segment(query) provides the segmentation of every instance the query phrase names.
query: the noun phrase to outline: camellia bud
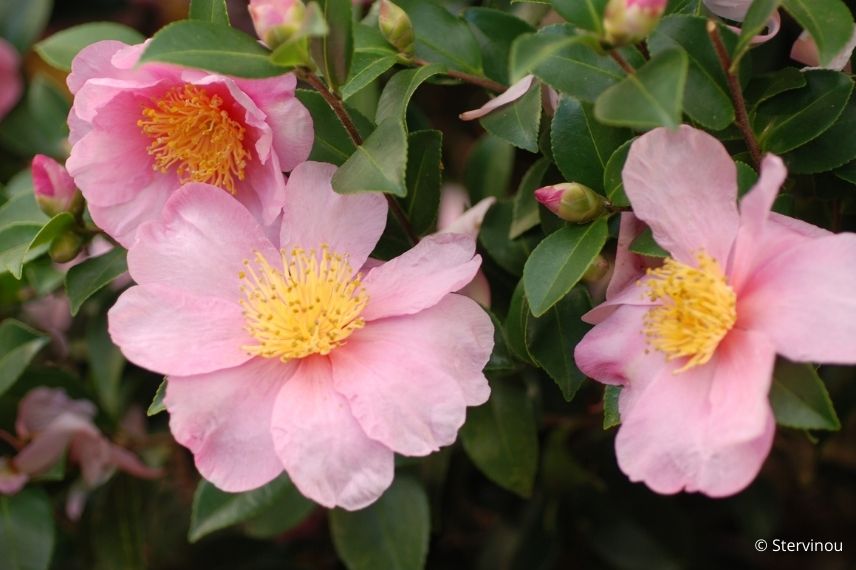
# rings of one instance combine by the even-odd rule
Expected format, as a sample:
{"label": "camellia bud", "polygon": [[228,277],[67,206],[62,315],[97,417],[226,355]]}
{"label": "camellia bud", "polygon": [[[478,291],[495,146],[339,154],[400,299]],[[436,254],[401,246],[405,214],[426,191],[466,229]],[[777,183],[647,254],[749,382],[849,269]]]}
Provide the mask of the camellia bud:
{"label": "camellia bud", "polygon": [[538,201],[561,219],[576,223],[585,223],[594,219],[606,211],[607,202],[605,198],[583,185],[576,183],[563,183],[541,188],[535,191],[535,196]]}
{"label": "camellia bud", "polygon": [[84,244],[84,240],[82,236],[73,230],[66,230],[65,232],[56,237],[49,247],[49,254],[52,260],[57,263],[64,263],[73,260],[80,252]]}
{"label": "camellia bud", "polygon": [[76,216],[82,213],[84,202],[83,198],[74,181],[63,166],[50,157],[39,154],[33,158],[31,170],[36,201],[43,212],[52,217],[63,212],[69,212]]}
{"label": "camellia bud", "polygon": [[651,33],[658,23],[667,5],[667,0],[610,0],[605,9],[604,25],[605,35],[604,40],[612,46],[621,46],[635,43],[644,39]]}
{"label": "camellia bud", "polygon": [[252,19],[255,30],[259,38],[272,50],[291,39],[302,30],[305,14],[305,5],[299,0],[250,0],[248,9]]}
{"label": "camellia bud", "polygon": [[381,0],[378,21],[380,30],[385,39],[392,45],[402,53],[408,54],[412,53],[414,44],[414,34],[411,20],[405,11],[389,0]]}

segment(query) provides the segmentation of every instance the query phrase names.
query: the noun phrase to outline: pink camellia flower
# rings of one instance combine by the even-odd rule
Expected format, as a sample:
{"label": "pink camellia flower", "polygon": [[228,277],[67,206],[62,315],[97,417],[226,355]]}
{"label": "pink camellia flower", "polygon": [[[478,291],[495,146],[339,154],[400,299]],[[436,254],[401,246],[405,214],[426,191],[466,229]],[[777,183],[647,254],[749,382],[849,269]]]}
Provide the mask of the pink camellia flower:
{"label": "pink camellia flower", "polygon": [[185,182],[206,182],[232,194],[265,223],[271,223],[280,211],[286,185],[281,172],[290,170],[308,157],[313,141],[312,120],[307,110],[294,96],[296,80],[292,74],[259,80],[239,79],[160,63],[137,64],[146,44],[130,46],[114,41],[100,41],[85,48],[75,57],[67,84],[76,98],[69,117],[71,153],[66,166],[87,201],[94,222],[123,245],[130,246],[140,223],[156,218],[170,194]]}
{"label": "pink camellia flower", "polygon": [[83,198],[74,181],[63,166],[53,159],[45,155],[38,154],[33,157],[31,169],[35,196],[41,209],[50,216],[63,212],[79,213],[83,207]]}
{"label": "pink camellia flower", "polygon": [[305,11],[305,5],[299,0],[250,0],[248,8],[257,36],[270,48],[274,49],[295,34],[302,27]]}
{"label": "pink camellia flower", "polygon": [[[45,472],[58,462],[68,450],[69,461],[80,466],[82,477],[81,487],[88,490],[97,487],[106,481],[117,468],[140,478],[154,478],[161,475],[161,471],[147,466],[129,451],[110,442],[93,423],[96,410],[93,404],[86,400],[71,400],[63,390],[40,387],[32,390],[22,399],[19,405],[16,427],[18,438],[29,442],[15,457],[12,464],[17,473],[31,476]],[[79,495],[72,494],[69,498],[68,508],[70,516],[79,515],[82,508]]]}
{"label": "pink camellia flower", "polygon": [[[615,442],[619,467],[634,481],[642,481],[657,492],[699,491],[715,498],[739,492],[755,478],[772,445],[775,423],[768,396],[776,353],[792,361],[814,361],[844,364],[856,363],[856,233],[833,234],[804,222],[769,212],[787,171],[778,156],[765,156],[758,184],[737,204],[736,166],[721,143],[704,132],[685,126],[673,131],[658,129],[640,137],[632,146],[623,173],[624,186],[636,217],[627,213],[622,221],[619,258],[607,299],[583,318],[596,325],[574,350],[580,370],[600,382],[622,386],[619,404],[622,423]],[[654,238],[671,256],[657,267],[647,269],[625,249],[643,227],[642,221],[652,228]]]}
{"label": "pink camellia flower", "polygon": [[0,38],[0,119],[6,116],[20,98],[23,90],[23,85],[19,70],[20,58],[15,48],[4,39]]}
{"label": "pink camellia flower", "polygon": [[486,402],[490,389],[482,372],[493,346],[493,326],[487,314],[472,300],[452,293],[470,282],[481,264],[472,237],[445,233],[425,238],[405,254],[385,263],[368,259],[385,226],[388,205],[380,194],[338,195],[331,188],[334,166],[307,161],[293,171],[288,181],[281,227],[273,243],[253,216],[229,195],[204,184],[187,184],[168,200],[161,220],[143,225],[128,255],[129,272],[138,285],[124,292],[109,313],[109,334],[130,361],[168,376],[165,401],[174,438],[194,453],[197,468],[204,477],[223,490],[238,493],[264,485],[285,470],[303,494],[328,507],[360,508],[376,500],[393,480],[393,453],[422,457],[454,441],[468,407]]}

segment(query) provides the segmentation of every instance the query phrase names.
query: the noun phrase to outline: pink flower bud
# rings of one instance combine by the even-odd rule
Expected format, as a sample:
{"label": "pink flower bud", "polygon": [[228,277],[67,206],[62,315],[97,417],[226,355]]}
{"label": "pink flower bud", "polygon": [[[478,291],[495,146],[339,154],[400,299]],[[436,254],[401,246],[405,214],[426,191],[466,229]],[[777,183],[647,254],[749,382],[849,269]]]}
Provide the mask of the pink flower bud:
{"label": "pink flower bud", "polygon": [[291,38],[302,28],[305,12],[305,5],[299,0],[250,0],[248,9],[257,35],[270,49],[274,49]]}
{"label": "pink flower bud", "polygon": [[586,186],[576,183],[563,183],[541,188],[535,191],[535,196],[538,201],[561,219],[576,223],[586,223],[600,215],[606,210],[607,200]]}
{"label": "pink flower bud", "polygon": [[39,154],[33,158],[31,169],[36,200],[42,210],[49,216],[54,216],[62,212],[69,212],[75,215],[81,214],[83,207],[83,198],[74,181],[63,166],[50,157]]}
{"label": "pink flower bud", "polygon": [[414,33],[411,21],[406,12],[394,3],[388,0],[381,0],[380,4],[378,24],[381,32],[387,41],[402,53],[408,54],[413,51],[414,41]]}
{"label": "pink flower bud", "polygon": [[620,46],[635,43],[644,39],[651,33],[658,23],[666,7],[667,0],[610,0],[605,10],[604,26],[605,32],[605,41],[612,46]]}

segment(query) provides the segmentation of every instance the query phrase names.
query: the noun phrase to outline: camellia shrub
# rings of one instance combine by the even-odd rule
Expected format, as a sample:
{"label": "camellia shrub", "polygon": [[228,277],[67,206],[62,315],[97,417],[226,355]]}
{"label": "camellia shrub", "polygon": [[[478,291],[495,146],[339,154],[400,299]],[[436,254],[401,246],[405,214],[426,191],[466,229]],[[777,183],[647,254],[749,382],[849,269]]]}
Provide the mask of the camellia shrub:
{"label": "camellia shrub", "polygon": [[840,0],[460,0],[313,0],[60,2],[3,0],[0,17],[0,570],[186,568],[406,570],[428,568],[845,568],[854,564],[856,501],[856,104],[850,63],[856,39],[852,6]]}

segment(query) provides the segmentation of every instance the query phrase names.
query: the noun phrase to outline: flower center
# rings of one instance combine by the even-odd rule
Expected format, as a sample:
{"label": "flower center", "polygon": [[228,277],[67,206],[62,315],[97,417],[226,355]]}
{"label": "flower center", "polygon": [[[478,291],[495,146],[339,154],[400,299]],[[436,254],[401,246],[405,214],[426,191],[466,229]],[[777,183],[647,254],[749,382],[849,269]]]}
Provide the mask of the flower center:
{"label": "flower center", "polygon": [[677,373],[705,363],[711,359],[719,343],[736,322],[736,294],[729,285],[717,261],[704,252],[699,252],[696,256],[698,267],[692,267],[668,258],[661,267],[648,270],[649,279],[645,284],[648,288],[647,294],[651,300],[663,302],[649,310],[645,317],[643,331],[650,346],[666,354],[669,360],[689,356],[687,363]]}
{"label": "flower center", "polygon": [[320,260],[314,250],[294,249],[288,254],[281,250],[283,270],[276,269],[257,251],[254,265],[245,259],[246,270],[239,273],[244,298],[241,302],[248,330],[259,344],[242,347],[251,354],[268,358],[279,358],[284,361],[316,354],[326,355],[342,343],[355,331],[363,327],[365,322],[360,316],[368,301],[368,296],[361,284],[359,275],[354,276],[346,256],[329,252],[328,247],[323,245]]}
{"label": "flower center", "polygon": [[223,109],[223,99],[217,95],[211,95],[200,87],[188,84],[170,90],[151,107],[145,107],[142,112],[143,117],[137,123],[143,133],[153,140],[147,150],[154,159],[153,169],[165,173],[173,166],[177,166],[177,173],[181,183],[202,182],[214,185],[236,195],[235,180],[244,180],[247,161],[252,157],[243,144],[246,129]]}

